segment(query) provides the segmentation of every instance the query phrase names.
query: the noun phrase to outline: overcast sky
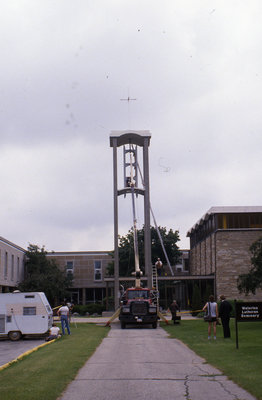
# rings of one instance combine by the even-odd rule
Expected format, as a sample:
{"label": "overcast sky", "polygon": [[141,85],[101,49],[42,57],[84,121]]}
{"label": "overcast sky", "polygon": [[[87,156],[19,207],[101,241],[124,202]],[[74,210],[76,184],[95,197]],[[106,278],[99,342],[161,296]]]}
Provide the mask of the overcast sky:
{"label": "overcast sky", "polygon": [[[0,235],[24,248],[30,243],[45,246],[48,251],[113,250],[113,210],[112,149],[109,145],[110,130],[150,130],[152,136],[149,148],[151,203],[158,225],[180,231],[180,248],[190,248],[185,234],[210,207],[232,205],[262,205],[261,163],[262,159],[262,0],[201,0],[0,0],[0,72],[0,146]],[[120,234],[125,235],[132,224],[131,198],[119,199],[120,207],[119,220]],[[143,210],[138,203],[138,228],[143,226]],[[129,96],[136,99],[128,102],[120,100]]]}

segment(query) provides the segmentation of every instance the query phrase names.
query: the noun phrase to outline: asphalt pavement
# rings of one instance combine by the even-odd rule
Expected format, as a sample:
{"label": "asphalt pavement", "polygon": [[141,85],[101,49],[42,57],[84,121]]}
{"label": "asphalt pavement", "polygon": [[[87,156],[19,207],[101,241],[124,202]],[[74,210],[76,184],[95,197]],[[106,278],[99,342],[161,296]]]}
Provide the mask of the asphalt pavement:
{"label": "asphalt pavement", "polygon": [[[255,400],[255,398],[231,381],[218,370],[207,363],[177,339],[170,339],[164,329],[137,328],[128,327],[122,331],[118,322],[113,324],[108,336],[104,339],[93,355],[79,372],[74,380],[69,385],[59,400],[111,400],[115,399],[128,400],[157,400],[161,399],[192,400],[210,399],[215,400]],[[206,344],[212,346],[212,342]]]}
{"label": "asphalt pavement", "polygon": [[11,361],[15,359],[29,350],[30,350],[46,342],[44,339],[25,339],[17,341],[12,341],[8,339],[1,339],[0,342],[0,367]]}

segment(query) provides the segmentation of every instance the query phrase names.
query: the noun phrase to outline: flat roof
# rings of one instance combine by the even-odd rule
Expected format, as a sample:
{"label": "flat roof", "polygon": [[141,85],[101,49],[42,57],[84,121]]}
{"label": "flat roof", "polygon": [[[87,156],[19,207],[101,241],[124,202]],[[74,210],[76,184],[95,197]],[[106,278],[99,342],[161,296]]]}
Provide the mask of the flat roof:
{"label": "flat roof", "polygon": [[144,144],[144,139],[149,139],[149,143],[150,143],[151,135],[149,130],[112,130],[110,134],[110,147],[113,147],[114,141],[115,138],[117,142],[117,147],[127,144],[133,144],[141,146],[145,145]]}
{"label": "flat roof", "polygon": [[240,213],[262,213],[262,206],[216,206],[210,208],[187,233],[187,237],[199,226],[203,224],[210,216],[210,215],[219,214]]}
{"label": "flat roof", "polygon": [[26,250],[15,244],[0,236],[0,242],[5,243],[7,245],[17,249],[18,250],[24,253],[26,252]]}
{"label": "flat roof", "polygon": [[102,255],[106,256],[110,255],[109,253],[113,252],[111,251],[70,251],[48,251],[46,255],[51,257],[58,256],[66,257],[71,256],[69,257],[78,256],[102,256]]}

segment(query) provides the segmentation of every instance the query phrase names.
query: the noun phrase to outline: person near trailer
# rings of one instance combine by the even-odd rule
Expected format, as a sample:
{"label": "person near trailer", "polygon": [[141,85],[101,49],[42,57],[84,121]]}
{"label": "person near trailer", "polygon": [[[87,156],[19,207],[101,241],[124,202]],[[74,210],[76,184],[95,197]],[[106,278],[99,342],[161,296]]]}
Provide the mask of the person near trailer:
{"label": "person near trailer", "polygon": [[173,301],[169,308],[172,315],[172,319],[175,325],[177,320],[178,319],[177,316],[177,311],[180,311],[180,309],[176,301],[177,300],[173,300]]}
{"label": "person near trailer", "polygon": [[69,324],[71,322],[72,312],[74,305],[74,304],[68,301],[66,304],[69,309]]}
{"label": "person near trailer", "polygon": [[62,335],[60,335],[60,331],[59,326],[58,328],[54,322],[52,325],[52,326],[49,331],[49,335],[46,339],[46,341],[50,341],[58,338]]}
{"label": "person near trailer", "polygon": [[215,296],[211,295],[209,297],[209,302],[206,303],[202,310],[202,311],[206,311],[207,309],[209,316],[210,314],[210,321],[208,321],[208,338],[210,341],[211,337],[211,329],[213,324],[213,338],[216,339],[216,327],[218,315],[218,308],[217,304],[214,299],[214,297]]}
{"label": "person near trailer", "polygon": [[219,316],[221,319],[222,324],[223,328],[224,338],[230,338],[231,336],[229,322],[230,324],[230,314],[232,310],[232,305],[227,301],[225,296],[223,295],[220,296],[221,303],[219,309]]}
{"label": "person near trailer", "polygon": [[65,326],[66,328],[69,336],[71,334],[70,330],[69,321],[69,309],[65,302],[64,301],[62,307],[59,308],[57,313],[60,317],[61,320],[62,334],[65,335]]}

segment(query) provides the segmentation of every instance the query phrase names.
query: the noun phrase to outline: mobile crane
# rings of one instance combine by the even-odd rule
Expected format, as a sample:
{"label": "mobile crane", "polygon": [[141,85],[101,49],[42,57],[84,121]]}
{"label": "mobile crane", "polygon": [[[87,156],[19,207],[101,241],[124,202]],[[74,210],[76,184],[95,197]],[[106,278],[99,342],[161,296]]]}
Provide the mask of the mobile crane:
{"label": "mobile crane", "polygon": [[[142,272],[139,265],[138,243],[137,232],[137,223],[135,205],[135,192],[134,190],[135,182],[133,178],[133,168],[131,168],[131,176],[128,182],[131,189],[132,200],[133,220],[134,247],[135,263],[135,287],[127,289],[122,296],[119,317],[122,329],[126,328],[126,324],[152,324],[153,329],[157,328],[157,323],[158,317],[157,313],[158,309],[153,291],[147,288],[141,288],[141,280]],[[134,162],[130,161],[130,165],[132,166]],[[130,151],[130,158],[132,153]]]}
{"label": "mobile crane", "polygon": [[[150,324],[154,329],[157,328],[157,322],[159,317],[167,323],[168,322],[159,311],[158,296],[157,274],[155,265],[152,266],[152,289],[142,287],[141,282],[142,272],[139,265],[138,240],[137,233],[137,223],[135,203],[135,195],[137,195],[137,170],[139,170],[144,188],[145,186],[141,172],[137,160],[137,152],[136,148],[129,142],[129,148],[124,148],[124,184],[125,188],[122,192],[123,194],[130,193],[132,198],[133,225],[135,271],[131,274],[135,276],[135,286],[131,288],[127,288],[122,295],[120,299],[120,306],[114,314],[109,320],[105,326],[109,326],[112,321],[118,317],[120,321],[122,330],[129,324],[141,325]],[[130,175],[126,176],[126,168],[130,168]],[[130,160],[126,161],[126,154],[130,154]],[[150,210],[152,214],[152,210],[150,206]]]}

